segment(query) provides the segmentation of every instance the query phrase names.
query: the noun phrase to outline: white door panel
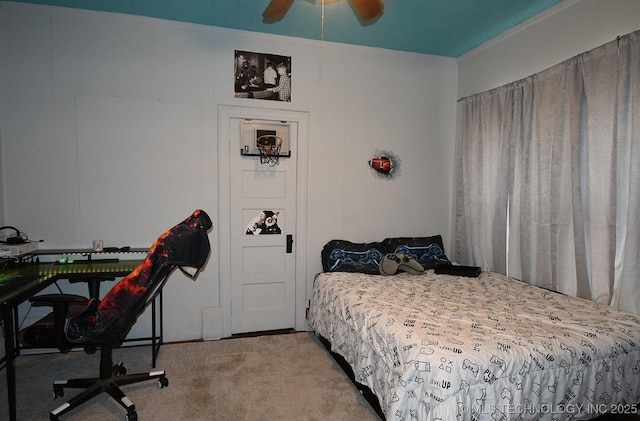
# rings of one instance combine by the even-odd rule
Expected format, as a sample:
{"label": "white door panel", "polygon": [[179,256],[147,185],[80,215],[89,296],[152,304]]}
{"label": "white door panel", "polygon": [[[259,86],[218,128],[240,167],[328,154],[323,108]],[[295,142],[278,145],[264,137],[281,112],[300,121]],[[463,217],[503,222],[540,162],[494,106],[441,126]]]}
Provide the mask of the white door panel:
{"label": "white door panel", "polygon": [[[241,155],[241,119],[230,122],[238,129],[232,131],[232,145],[238,145],[230,153],[230,221],[231,329],[233,333],[290,328],[295,327],[296,265],[294,248],[288,253],[286,236],[291,236],[295,241],[296,221],[296,159],[282,157],[277,165],[260,164],[260,157]],[[291,153],[295,153],[296,127],[292,123],[291,132]],[[266,215],[276,220],[275,225],[259,218]]]}

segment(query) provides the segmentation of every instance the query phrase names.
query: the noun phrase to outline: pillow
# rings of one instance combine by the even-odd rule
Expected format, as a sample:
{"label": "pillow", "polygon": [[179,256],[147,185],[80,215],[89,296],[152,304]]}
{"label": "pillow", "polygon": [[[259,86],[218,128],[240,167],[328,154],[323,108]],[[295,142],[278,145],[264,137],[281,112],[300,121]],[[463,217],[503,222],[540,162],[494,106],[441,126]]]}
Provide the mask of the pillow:
{"label": "pillow", "polygon": [[354,243],[344,240],[332,240],[323,247],[321,254],[323,269],[326,272],[356,272],[368,274],[380,274],[379,269],[380,262],[384,254],[382,245],[378,242],[366,243]]}
{"label": "pillow", "polygon": [[451,263],[445,254],[444,248],[441,235],[426,237],[403,237],[387,238],[381,243],[386,253],[401,253],[410,255],[426,269],[432,269],[441,265],[450,265]]}

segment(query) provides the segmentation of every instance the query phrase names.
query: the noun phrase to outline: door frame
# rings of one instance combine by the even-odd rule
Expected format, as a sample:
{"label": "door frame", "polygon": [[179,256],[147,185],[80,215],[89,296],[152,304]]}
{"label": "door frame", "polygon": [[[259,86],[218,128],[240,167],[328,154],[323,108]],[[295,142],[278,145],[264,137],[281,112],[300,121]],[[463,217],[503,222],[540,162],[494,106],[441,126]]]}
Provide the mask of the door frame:
{"label": "door frame", "polygon": [[305,313],[307,292],[306,285],[307,186],[308,182],[308,112],[223,105],[218,105],[218,156],[217,160],[219,189],[218,194],[218,226],[214,228],[218,231],[219,251],[220,307],[222,311],[222,337],[231,337],[231,257],[230,248],[231,240],[230,177],[230,153],[240,153],[240,148],[230,147],[231,119],[248,119],[295,122],[299,128],[295,156],[285,159],[296,159],[296,222],[294,242],[295,258],[295,330],[307,330]]}

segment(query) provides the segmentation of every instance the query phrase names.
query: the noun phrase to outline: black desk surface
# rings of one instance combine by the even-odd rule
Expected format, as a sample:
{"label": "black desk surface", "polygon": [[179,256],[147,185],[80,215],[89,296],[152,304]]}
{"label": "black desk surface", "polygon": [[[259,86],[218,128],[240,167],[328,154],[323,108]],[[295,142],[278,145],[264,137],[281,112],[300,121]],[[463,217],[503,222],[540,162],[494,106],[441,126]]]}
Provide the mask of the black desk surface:
{"label": "black desk surface", "polygon": [[35,274],[5,273],[4,271],[0,275],[0,303],[6,303],[14,300],[20,297],[24,294],[37,288],[37,285],[41,282],[46,282],[46,280],[42,280],[39,275]]}
{"label": "black desk surface", "polygon": [[26,256],[58,255],[63,255],[70,254],[90,256],[96,256],[112,254],[118,254],[147,253],[149,249],[147,248],[132,248],[127,246],[125,247],[106,247],[100,251],[96,251],[92,249],[37,249],[30,252],[25,255]]}
{"label": "black desk surface", "polygon": [[8,267],[0,272],[0,304],[24,300],[53,282],[60,279],[73,279],[86,278],[92,275],[107,275],[116,277],[127,276],[142,260],[93,260],[91,261],[77,261],[65,264],[45,263],[26,263],[18,264]]}

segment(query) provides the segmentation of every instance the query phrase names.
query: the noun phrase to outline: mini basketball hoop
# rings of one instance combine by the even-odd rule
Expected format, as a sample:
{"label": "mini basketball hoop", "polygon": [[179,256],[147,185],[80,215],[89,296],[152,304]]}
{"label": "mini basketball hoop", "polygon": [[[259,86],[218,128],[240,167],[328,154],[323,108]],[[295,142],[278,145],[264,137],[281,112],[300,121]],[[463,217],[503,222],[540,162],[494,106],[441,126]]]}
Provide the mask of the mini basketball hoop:
{"label": "mini basketball hoop", "polygon": [[256,146],[260,153],[260,163],[263,164],[267,163],[272,167],[279,164],[280,151],[283,141],[282,137],[272,134],[265,134],[256,138]]}

